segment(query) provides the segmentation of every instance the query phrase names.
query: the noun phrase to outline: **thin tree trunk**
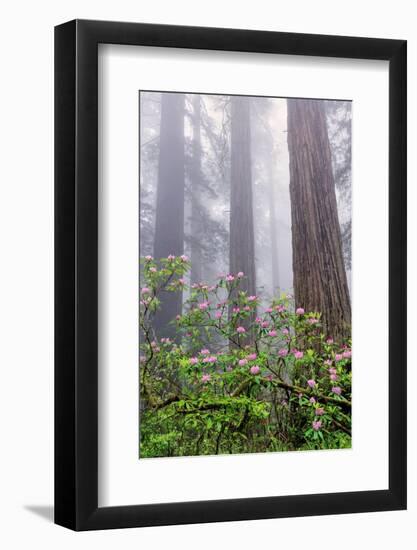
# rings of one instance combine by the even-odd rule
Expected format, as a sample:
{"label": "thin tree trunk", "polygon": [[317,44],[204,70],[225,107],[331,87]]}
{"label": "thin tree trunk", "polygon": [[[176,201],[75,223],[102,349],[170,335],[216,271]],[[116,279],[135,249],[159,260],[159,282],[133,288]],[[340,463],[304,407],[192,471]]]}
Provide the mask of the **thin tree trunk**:
{"label": "thin tree trunk", "polygon": [[[270,227],[271,249],[271,270],[272,296],[276,295],[280,285],[279,276],[279,261],[278,238],[278,228],[276,210],[277,209],[276,202],[277,199],[275,189],[277,183],[274,177],[272,163],[272,159],[270,160],[268,169],[269,191],[270,217]],[[272,156],[272,149],[271,154]]]}
{"label": "thin tree trunk", "polygon": [[302,307],[307,311],[318,311],[322,313],[322,321],[328,335],[337,338],[349,336],[351,320],[351,307],[343,256],[329,141],[323,102],[316,100],[306,100],[288,99],[287,103],[288,115],[288,142],[290,161],[290,187],[292,222],[293,262],[294,288],[296,307]]}
{"label": "thin tree trunk", "polygon": [[[184,246],[184,95],[177,93],[163,93],[161,108],[160,141],[156,211],[154,250],[155,260],[166,257],[171,254],[177,256],[183,254]],[[173,336],[175,332],[174,326],[168,324],[182,311],[182,292],[164,292],[161,298],[161,308],[155,316],[154,325],[157,336]]]}
{"label": "thin tree trunk", "polygon": [[247,291],[248,295],[256,295],[254,248],[254,233],[252,191],[250,128],[250,98],[235,96],[231,98],[231,185],[230,208],[230,239],[229,268],[232,275],[242,271],[245,276],[240,289]]}
{"label": "thin tree trunk", "polygon": [[202,183],[201,180],[201,99],[199,94],[193,95],[193,131],[191,173],[191,283],[196,283],[201,282],[202,278],[201,225],[200,220],[200,192]]}

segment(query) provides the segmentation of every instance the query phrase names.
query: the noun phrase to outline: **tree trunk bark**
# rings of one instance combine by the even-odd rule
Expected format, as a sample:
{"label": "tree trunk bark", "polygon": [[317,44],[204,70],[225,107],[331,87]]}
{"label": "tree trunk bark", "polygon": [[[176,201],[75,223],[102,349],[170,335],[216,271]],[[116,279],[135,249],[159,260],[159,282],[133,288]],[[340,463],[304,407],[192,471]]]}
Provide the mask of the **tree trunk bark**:
{"label": "tree trunk bark", "polygon": [[339,339],[350,335],[351,307],[343,256],[329,141],[323,102],[316,100],[307,100],[287,99],[288,117],[288,142],[290,161],[290,186],[292,226],[294,291],[296,307],[302,307],[307,311],[318,311],[322,313],[322,320],[327,335]]}
{"label": "tree trunk bark", "polygon": [[191,177],[191,283],[197,283],[202,281],[202,262],[201,239],[200,209],[201,173],[201,101],[199,93],[193,96],[193,131]]}
{"label": "tree trunk bark", "polygon": [[231,185],[230,208],[230,237],[229,268],[231,273],[235,275],[239,272],[243,272],[245,276],[240,288],[247,291],[248,295],[256,295],[254,247],[254,232],[252,194],[250,113],[250,98],[234,96],[231,99]]}
{"label": "tree trunk bark", "polygon": [[[155,260],[166,257],[171,254],[177,256],[183,254],[184,248],[184,111],[184,94],[176,93],[163,93],[161,107],[160,140],[156,210],[154,250]],[[173,336],[175,332],[174,326],[167,324],[182,312],[182,292],[163,292],[161,298],[161,308],[155,316],[154,327],[157,336]]]}

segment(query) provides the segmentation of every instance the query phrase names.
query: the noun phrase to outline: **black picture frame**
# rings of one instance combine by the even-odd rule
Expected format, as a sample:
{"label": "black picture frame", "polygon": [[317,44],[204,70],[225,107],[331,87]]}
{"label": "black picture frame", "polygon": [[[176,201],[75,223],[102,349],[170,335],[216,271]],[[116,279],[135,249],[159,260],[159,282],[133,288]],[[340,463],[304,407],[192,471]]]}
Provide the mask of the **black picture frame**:
{"label": "black picture frame", "polygon": [[[86,530],[269,518],[395,510],[406,509],[406,41],[214,28],[206,28],[79,20],[74,20],[55,27],[55,523],[76,530]],[[98,288],[98,45],[103,43],[329,57],[382,60],[389,61],[389,343],[389,489],[383,490],[235,499],[110,507],[98,507]]]}

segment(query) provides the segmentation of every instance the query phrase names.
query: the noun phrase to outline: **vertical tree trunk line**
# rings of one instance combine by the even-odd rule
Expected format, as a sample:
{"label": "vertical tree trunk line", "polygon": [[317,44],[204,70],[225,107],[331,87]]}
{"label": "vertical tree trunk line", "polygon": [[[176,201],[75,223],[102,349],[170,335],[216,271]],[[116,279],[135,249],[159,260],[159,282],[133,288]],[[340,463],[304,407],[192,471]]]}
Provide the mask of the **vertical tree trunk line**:
{"label": "vertical tree trunk line", "polygon": [[287,99],[288,121],[288,144],[290,160],[290,186],[292,229],[294,288],[296,307],[302,307],[307,311],[320,311],[327,335],[338,338],[348,335],[351,322],[351,307],[342,250],[341,237],[331,159],[331,154],[323,102],[316,100],[307,100]]}
{"label": "vertical tree trunk line", "polygon": [[202,263],[200,213],[200,192],[202,183],[201,158],[201,99],[199,94],[195,94],[192,101],[193,105],[193,130],[192,149],[191,172],[191,284],[201,282],[202,278]]}
{"label": "vertical tree trunk line", "polygon": [[[161,103],[160,142],[155,227],[154,256],[156,260],[172,254],[177,256],[183,254],[184,248],[184,111],[185,94],[175,93],[163,93]],[[174,327],[167,324],[182,312],[182,292],[163,292],[161,307],[155,316],[154,325],[157,336],[173,336],[175,332]]]}
{"label": "vertical tree trunk line", "polygon": [[279,235],[276,211],[276,203],[277,199],[275,189],[277,182],[274,176],[273,163],[272,156],[273,158],[273,152],[271,148],[271,157],[268,168],[269,191],[270,207],[270,228],[271,250],[271,271],[272,295],[275,296],[280,287],[279,274],[279,256],[278,241]]}
{"label": "vertical tree trunk line", "polygon": [[256,295],[254,231],[252,193],[250,113],[250,98],[234,96],[231,99],[231,182],[230,205],[230,235],[229,268],[231,273],[243,272],[245,277],[240,287],[250,295]]}

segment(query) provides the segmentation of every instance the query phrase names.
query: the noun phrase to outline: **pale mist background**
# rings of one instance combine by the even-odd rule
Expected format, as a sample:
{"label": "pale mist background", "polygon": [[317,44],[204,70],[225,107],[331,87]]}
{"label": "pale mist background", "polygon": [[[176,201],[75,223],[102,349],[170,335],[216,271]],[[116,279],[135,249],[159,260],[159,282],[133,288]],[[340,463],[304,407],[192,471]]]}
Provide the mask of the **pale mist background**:
{"label": "pale mist background", "polygon": [[[230,96],[225,95],[185,93],[184,134],[185,164],[184,238],[184,251],[193,261],[192,246],[196,246],[201,250],[199,271],[203,281],[212,282],[219,273],[229,273],[230,164]],[[251,155],[252,190],[255,245],[256,290],[266,304],[271,297],[282,291],[292,292],[293,280],[292,261],[291,211],[289,188],[289,161],[287,139],[287,98],[250,97]],[[154,91],[139,91],[140,123],[140,256],[153,255],[159,155],[161,96],[164,92]],[[349,288],[351,293],[351,252],[352,164],[351,149],[352,101],[328,99],[323,101],[327,120],[345,265]],[[196,95],[200,98],[202,181],[197,190],[200,220],[204,228],[199,235],[193,231],[192,210],[193,193],[192,176],[193,117]],[[174,217],[179,214],[172,208],[166,215]]]}

